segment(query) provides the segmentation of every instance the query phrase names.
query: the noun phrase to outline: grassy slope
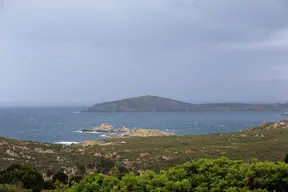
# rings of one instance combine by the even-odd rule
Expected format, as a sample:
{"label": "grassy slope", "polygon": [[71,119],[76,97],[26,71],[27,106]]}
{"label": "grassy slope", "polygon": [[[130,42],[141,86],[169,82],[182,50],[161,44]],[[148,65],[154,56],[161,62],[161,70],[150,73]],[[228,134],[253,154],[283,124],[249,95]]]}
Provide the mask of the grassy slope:
{"label": "grassy slope", "polygon": [[[231,159],[239,159],[248,160],[252,158],[257,158],[261,160],[278,161],[282,161],[284,157],[288,152],[288,128],[279,128],[268,130],[262,127],[257,128],[236,133],[210,134],[206,135],[173,136],[165,137],[150,137],[142,138],[138,137],[124,138],[116,138],[106,141],[108,145],[99,145],[83,146],[81,145],[67,146],[43,143],[19,141],[2,138],[0,138],[0,168],[3,168],[14,162],[25,162],[32,163],[44,171],[51,165],[55,168],[62,166],[72,166],[79,162],[91,162],[95,160],[96,156],[105,155],[120,162],[125,162],[128,166],[137,170],[148,169],[158,170],[176,165],[192,159],[204,158],[213,158],[225,156]],[[35,151],[35,148],[49,149],[54,151],[48,154]],[[7,154],[7,150],[16,152],[18,155],[13,157],[13,154]]]}

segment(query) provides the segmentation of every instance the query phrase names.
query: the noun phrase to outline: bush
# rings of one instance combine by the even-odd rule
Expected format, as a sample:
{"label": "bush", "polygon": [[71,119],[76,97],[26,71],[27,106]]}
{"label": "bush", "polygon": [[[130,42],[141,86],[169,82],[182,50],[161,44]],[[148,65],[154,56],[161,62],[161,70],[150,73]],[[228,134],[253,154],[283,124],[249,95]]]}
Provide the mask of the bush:
{"label": "bush", "polygon": [[84,178],[81,176],[72,176],[69,180],[69,186],[71,186],[76,183],[78,183]]}
{"label": "bush", "polygon": [[55,189],[54,183],[50,180],[48,180],[44,182],[43,189],[47,190],[51,190]]}
{"label": "bush", "polygon": [[204,192],[208,191],[221,192],[256,192],[275,191],[277,192],[288,191],[288,165],[283,162],[273,163],[275,162],[261,162],[254,160],[249,163],[241,161],[230,160],[226,158],[221,158],[216,160],[202,159],[196,161],[192,161],[168,170],[163,170],[158,174],[152,171],[144,171],[138,176],[133,173],[127,173],[120,177],[114,172],[117,170],[111,170],[110,175],[96,174],[90,174],[77,184],[75,184],[67,191],[72,192],[101,191],[133,191],[138,192],[145,191],[172,191],[176,192],[195,191]]}
{"label": "bush", "polygon": [[96,168],[98,173],[108,174],[111,169],[115,167],[115,162],[109,159],[108,159],[102,158],[104,159],[97,160],[95,164],[95,168]]}
{"label": "bush", "polygon": [[[50,189],[49,186],[57,187],[53,192],[75,192],[110,191],[127,192],[125,191],[146,192],[153,191],[164,192],[168,191],[175,192],[195,191],[200,192],[212,191],[217,192],[269,192],[267,191],[283,192],[288,191],[288,164],[281,162],[261,162],[254,159],[249,162],[230,160],[226,158],[221,158],[213,160],[204,159],[188,162],[182,165],[177,166],[168,170],[162,170],[159,174],[149,170],[135,174],[131,172],[125,174],[126,170],[122,173],[115,166],[109,173],[109,175],[99,174],[90,174],[84,178],[76,176],[70,179],[69,185],[65,184],[68,180],[68,176],[62,172],[55,174],[52,181],[46,181],[43,188]],[[28,167],[18,165],[14,165],[1,172],[0,177],[2,183],[5,180],[14,184],[21,181],[27,185],[27,178],[30,178],[29,189],[37,190],[30,186],[37,186],[38,184],[36,177],[32,180],[30,173],[35,176],[35,169]],[[26,192],[25,190],[21,190],[12,185],[0,185],[0,192]]]}
{"label": "bush", "polygon": [[54,183],[57,181],[62,182],[60,183],[67,184],[68,182],[68,175],[62,172],[57,172],[54,176],[53,174],[52,181]]}
{"label": "bush", "polygon": [[29,190],[22,189],[20,188],[15,187],[17,186],[5,184],[0,184],[0,192],[29,192]]}
{"label": "bush", "polygon": [[288,164],[288,152],[285,157],[284,162]]}
{"label": "bush", "polygon": [[46,172],[47,177],[49,177],[53,176],[54,172],[54,170],[50,169],[49,168]]}
{"label": "bush", "polygon": [[39,192],[42,188],[44,184],[44,180],[41,175],[35,168],[28,165],[24,165],[14,164],[12,165],[6,169],[0,172],[0,184],[4,184],[21,185],[20,187],[27,189],[31,189],[35,192]]}

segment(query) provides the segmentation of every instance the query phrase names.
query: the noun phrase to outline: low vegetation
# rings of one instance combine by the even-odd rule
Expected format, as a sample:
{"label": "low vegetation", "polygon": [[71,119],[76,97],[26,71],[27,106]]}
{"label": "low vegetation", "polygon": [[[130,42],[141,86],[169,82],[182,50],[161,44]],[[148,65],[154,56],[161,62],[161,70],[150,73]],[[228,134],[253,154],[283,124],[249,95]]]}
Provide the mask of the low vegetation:
{"label": "low vegetation", "polygon": [[[89,191],[219,191],[287,191],[288,155],[288,121],[282,121],[277,123],[267,123],[257,127],[246,129],[236,133],[157,137],[141,137],[113,138],[101,141],[91,141],[69,146],[25,141],[18,141],[5,138],[0,138],[0,165],[2,170],[0,174],[0,191],[24,191],[23,187],[36,192],[41,189],[72,192]],[[257,157],[258,161],[252,159]]]}
{"label": "low vegetation", "polygon": [[[7,183],[0,185],[0,192],[16,192],[17,187],[12,185],[21,182],[23,188],[31,189],[32,192],[38,192],[42,189],[57,192],[87,192],[91,191],[108,192],[114,191],[121,192],[148,192],[152,191],[163,192],[171,191],[178,192],[192,191],[201,192],[206,192],[210,191],[219,192],[264,192],[273,191],[277,192],[288,191],[288,165],[284,162],[263,162],[253,159],[248,162],[237,160],[230,160],[224,157],[213,160],[209,159],[201,159],[193,161],[171,168],[167,170],[163,170],[158,174],[150,170],[143,171],[135,173],[131,172],[124,173],[115,168],[111,169],[108,174],[96,173],[92,173],[83,178],[68,182],[67,174],[59,173],[53,179],[50,186],[45,185],[44,182],[38,182],[43,180],[38,178],[39,174],[35,177],[35,168],[28,169],[24,166],[15,165],[3,171],[6,175],[0,178],[0,183]],[[6,179],[8,173],[10,179]]]}
{"label": "low vegetation", "polygon": [[288,150],[288,129],[286,124],[280,126],[273,123],[268,123],[258,127],[244,130],[240,132],[230,133],[199,135],[173,136],[161,137],[141,137],[113,138],[101,141],[91,141],[69,146],[46,143],[24,141],[20,141],[4,138],[0,138],[0,169],[4,169],[13,164],[29,163],[36,166],[41,173],[47,173],[47,177],[60,170],[64,171],[69,175],[82,175],[96,170],[99,165],[109,159],[119,166],[124,166],[130,171],[134,171],[150,169],[157,172],[188,161],[203,158],[211,158],[213,159],[225,156],[231,159],[238,159],[247,161],[252,158],[256,158],[262,161],[282,161]]}

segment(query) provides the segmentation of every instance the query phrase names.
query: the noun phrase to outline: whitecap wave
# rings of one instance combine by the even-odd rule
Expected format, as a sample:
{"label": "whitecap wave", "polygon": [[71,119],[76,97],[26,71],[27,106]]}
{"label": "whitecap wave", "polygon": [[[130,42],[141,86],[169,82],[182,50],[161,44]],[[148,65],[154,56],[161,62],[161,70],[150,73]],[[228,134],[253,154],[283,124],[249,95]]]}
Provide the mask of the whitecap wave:
{"label": "whitecap wave", "polygon": [[[102,134],[103,134],[103,132],[99,132],[93,131],[94,132],[90,131],[91,132],[87,131],[81,131],[77,130],[79,131],[73,131],[74,133],[87,134],[99,134],[97,135]],[[109,134],[113,134],[111,133],[106,133]]]}
{"label": "whitecap wave", "polygon": [[79,133],[84,133],[81,131],[74,131],[72,132]]}
{"label": "whitecap wave", "polygon": [[[160,131],[169,132],[177,132],[177,130],[171,129],[165,129]],[[189,129],[189,128],[188,127],[188,129]]]}
{"label": "whitecap wave", "polygon": [[59,144],[66,145],[78,144],[80,142],[70,141],[58,141],[60,142],[55,142],[55,144]]}
{"label": "whitecap wave", "polygon": [[72,113],[76,114],[79,114],[81,112],[77,111]]}
{"label": "whitecap wave", "polygon": [[93,134],[103,134],[103,132],[88,132],[86,133]]}

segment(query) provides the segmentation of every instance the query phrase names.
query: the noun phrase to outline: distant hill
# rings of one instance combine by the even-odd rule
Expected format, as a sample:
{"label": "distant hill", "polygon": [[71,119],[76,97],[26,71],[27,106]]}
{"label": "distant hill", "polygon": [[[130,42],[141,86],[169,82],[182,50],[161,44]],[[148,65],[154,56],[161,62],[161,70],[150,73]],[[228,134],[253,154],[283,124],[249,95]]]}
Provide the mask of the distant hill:
{"label": "distant hill", "polygon": [[90,112],[150,112],[155,111],[160,112],[181,111],[185,111],[193,108],[195,106],[192,104],[188,103],[174,100],[166,98],[155,96],[139,96],[141,97],[136,97],[124,99],[121,100],[96,104],[88,109],[87,111]]}
{"label": "distant hill", "polygon": [[115,101],[107,102],[96,104],[83,111],[86,112],[154,112],[152,111],[159,112],[187,111],[212,110],[288,110],[288,103],[282,104],[257,104],[235,103],[213,103],[199,104],[195,104],[184,102],[162,97],[154,96],[139,96],[141,97],[136,97],[119,100]]}

